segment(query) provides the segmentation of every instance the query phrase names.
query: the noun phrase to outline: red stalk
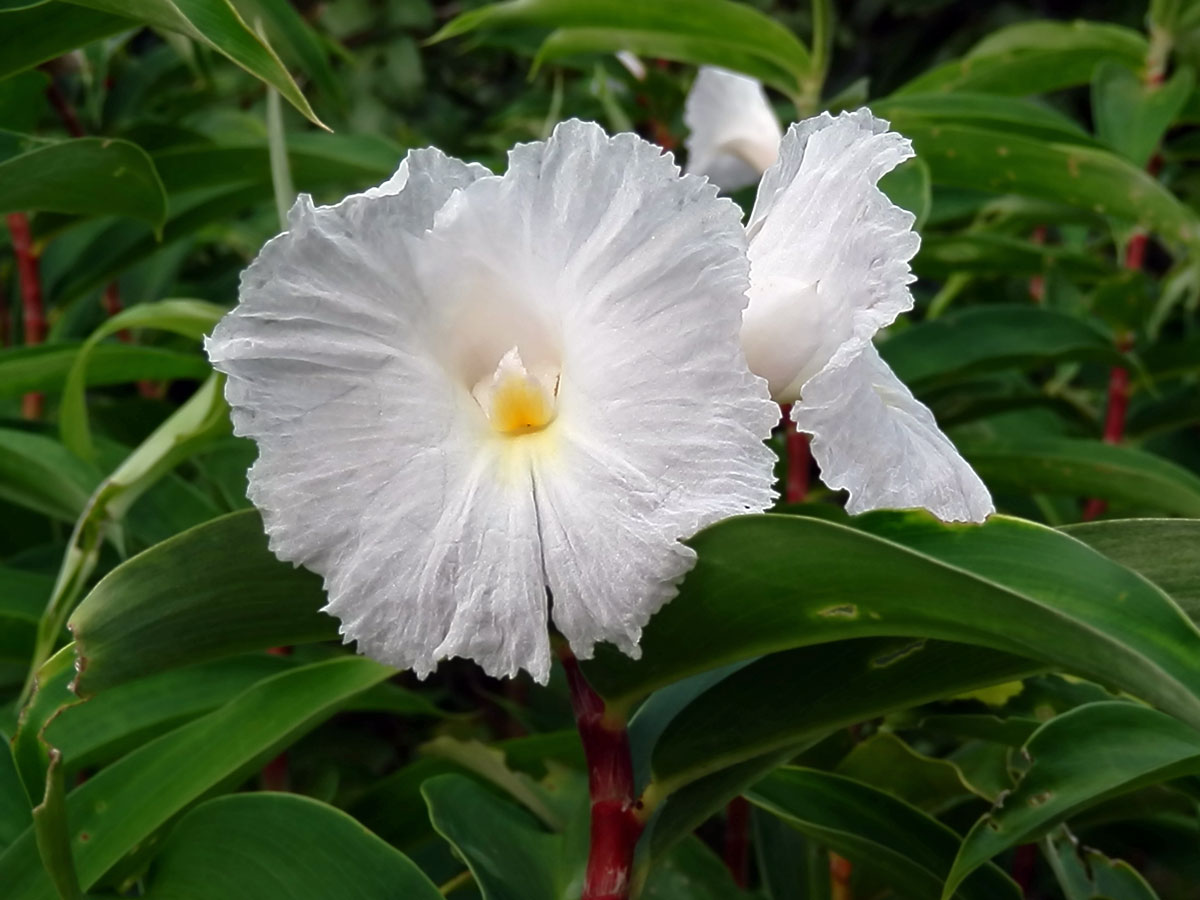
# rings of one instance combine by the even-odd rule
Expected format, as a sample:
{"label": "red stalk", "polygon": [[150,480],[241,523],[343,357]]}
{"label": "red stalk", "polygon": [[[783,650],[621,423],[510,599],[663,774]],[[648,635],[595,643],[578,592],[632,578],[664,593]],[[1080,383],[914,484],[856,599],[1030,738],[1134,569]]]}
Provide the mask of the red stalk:
{"label": "red stalk", "polygon": [[[22,213],[12,213],[7,216],[7,223],[10,233],[17,266],[22,301],[24,342],[26,346],[38,345],[44,340],[46,327],[41,284],[38,265],[38,257],[33,245],[27,216]],[[39,393],[29,393],[23,397],[22,412],[26,418],[35,419],[41,417],[43,406],[43,396]]]}
{"label": "red stalk", "polygon": [[791,404],[781,404],[781,412],[784,422],[786,455],[787,459],[785,491],[785,501],[789,503],[800,503],[806,500],[810,482],[811,454],[808,435],[798,431],[790,418]]}
{"label": "red stalk", "polygon": [[749,850],[750,808],[749,803],[744,797],[738,796],[729,801],[726,810],[726,823],[723,850],[723,859],[737,886],[744,889],[748,886],[749,862]]}
{"label": "red stalk", "polygon": [[830,887],[831,900],[853,900],[853,894],[851,880],[853,872],[853,864],[837,854],[830,852],[829,857]]}
{"label": "red stalk", "polygon": [[629,900],[635,847],[644,825],[641,815],[641,803],[634,794],[633,769],[627,730],[623,718],[612,714],[585,678],[574,656],[566,646],[559,648],[559,655],[567,676],[572,705],[588,768],[591,803],[590,850],[581,900]]}

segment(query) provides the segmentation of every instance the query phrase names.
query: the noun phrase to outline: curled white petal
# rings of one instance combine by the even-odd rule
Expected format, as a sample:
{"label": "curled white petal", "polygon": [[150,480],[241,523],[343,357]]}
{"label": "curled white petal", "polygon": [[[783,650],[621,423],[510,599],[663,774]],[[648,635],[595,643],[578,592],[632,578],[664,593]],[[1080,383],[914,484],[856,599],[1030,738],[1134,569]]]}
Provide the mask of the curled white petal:
{"label": "curled white petal", "polygon": [[474,658],[492,675],[511,675],[523,667],[543,682],[549,674],[548,590],[556,623],[583,656],[601,639],[634,651],[642,624],[669,596],[692,560],[680,540],[718,518],[770,504],[770,455],[761,443],[774,418],[763,382],[749,373],[737,339],[748,269],[737,210],[700,179],[682,178],[668,156],[630,134],[609,138],[597,126],[574,122],[559,127],[549,141],[517,147],[502,178],[428,150],[409,154],[402,180],[327,208],[298,203],[288,232],[270,243],[243,277],[240,303],[206,344],[215,366],[226,373],[236,432],[255,438],[261,453],[251,473],[251,497],[262,511],[274,552],[321,574],[344,635],[374,658],[424,674],[450,655]]}
{"label": "curled white petal", "polygon": [[782,130],[760,83],[753,78],[714,67],[701,67],[685,103],[684,120],[689,130],[686,146],[688,150],[688,172],[707,177],[724,190],[731,191],[754,184],[775,161],[778,155]]}
{"label": "curled white petal", "polygon": [[798,398],[801,386],[837,355],[852,357],[868,344],[875,333],[914,305],[908,286],[914,279],[908,263],[920,246],[912,214],[893,204],[876,185],[883,175],[913,154],[908,140],[888,129],[888,123],[863,110],[833,117],[826,113],[790,127],[782,142],[779,161],[763,176],[748,227],[752,282],[743,339],[751,369],[769,380],[775,400],[785,404]]}
{"label": "curled white petal", "polygon": [[880,508],[924,508],[946,521],[981,521],[995,509],[987,488],[939,428],[929,409],[918,401],[883,361],[872,344],[854,358],[831,363],[804,385],[804,401],[793,406],[792,417],[799,429],[812,434],[811,450],[821,469],[822,480],[831,487],[849,490],[848,512],[857,513]]}

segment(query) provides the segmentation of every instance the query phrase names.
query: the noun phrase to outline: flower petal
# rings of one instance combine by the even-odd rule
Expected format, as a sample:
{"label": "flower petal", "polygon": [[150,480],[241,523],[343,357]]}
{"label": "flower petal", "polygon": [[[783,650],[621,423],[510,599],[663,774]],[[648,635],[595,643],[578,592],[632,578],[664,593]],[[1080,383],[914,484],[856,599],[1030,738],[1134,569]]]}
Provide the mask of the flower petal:
{"label": "flower petal", "polygon": [[[692,564],[692,553],[678,541],[722,517],[767,507],[772,499],[772,455],[762,442],[779,416],[761,380],[750,374],[739,346],[740,319],[748,276],[738,209],[701,178],[685,177],[660,149],[628,133],[610,137],[592,123],[561,124],[547,142],[516,147],[506,176],[474,183],[446,205],[425,245],[424,260],[453,255],[455,292],[483,283],[495,298],[521,297],[547,345],[562,359],[555,421],[537,436],[545,451],[531,456],[546,580],[552,594],[554,621],[581,657],[589,656],[595,643],[608,639],[633,654],[644,622],[675,593],[675,583]],[[518,341],[505,333],[488,352],[497,357]],[[518,348],[526,365],[533,364],[524,343]]]}
{"label": "flower petal", "polygon": [[769,380],[776,400],[789,403],[797,398],[800,386],[839,354],[849,359],[857,355],[878,330],[912,307],[910,260],[920,246],[912,214],[894,205],[876,186],[881,176],[912,155],[910,143],[865,109],[833,117],[826,113],[790,127],[782,142],[779,161],[764,174],[748,227],[752,282],[743,338],[752,369]]}
{"label": "flower petal", "polygon": [[512,674],[523,665],[544,681],[549,671],[544,585],[529,480],[498,482],[489,476],[496,466],[489,428],[465,386],[452,384],[436,354],[437,309],[415,275],[412,255],[418,236],[431,226],[436,210],[455,192],[488,173],[427,149],[409,154],[407,182],[398,193],[353,196],[334,207],[314,208],[306,196],[292,209],[289,231],[270,242],[243,276],[239,306],[220,323],[205,346],[214,365],[229,376],[226,389],[236,433],[254,438],[261,452],[250,473],[250,497],[263,513],[272,550],[282,559],[302,564],[325,577],[330,612],[342,618],[342,633],[375,659],[426,674],[446,655],[471,655],[492,674]]}
{"label": "flower petal", "polygon": [[981,521],[994,510],[987,488],[939,428],[930,410],[914,398],[870,343],[857,357],[830,364],[805,384],[803,400],[793,405],[792,416],[798,429],[812,434],[812,453],[820,466],[822,480],[832,488],[849,490],[848,511],[855,514],[873,509],[923,507],[945,521]]}
{"label": "flower petal", "polygon": [[701,67],[686,100],[684,120],[690,132],[686,142],[689,173],[706,176],[723,190],[732,191],[754,184],[777,157],[782,131],[760,83],[755,79],[718,68]]}

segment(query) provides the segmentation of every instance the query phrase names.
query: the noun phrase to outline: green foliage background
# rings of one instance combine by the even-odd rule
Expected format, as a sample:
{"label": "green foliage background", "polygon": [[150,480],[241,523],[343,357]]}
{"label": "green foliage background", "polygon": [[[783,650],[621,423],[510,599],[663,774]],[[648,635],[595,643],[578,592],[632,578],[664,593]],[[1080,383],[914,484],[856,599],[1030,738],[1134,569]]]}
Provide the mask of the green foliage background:
{"label": "green foliage background", "polygon": [[[683,101],[698,63],[728,65],[763,79],[782,119],[867,105],[912,139],[919,155],[884,185],[921,223],[916,312],[880,340],[881,353],[935,414],[993,490],[1002,514],[983,526],[945,526],[910,511],[847,518],[836,495],[816,486],[807,503],[721,524],[694,538],[701,560],[678,597],[648,627],[640,663],[606,651],[584,669],[613,712],[628,715],[637,781],[654,813],[639,846],[635,891],[647,899],[1040,897],[1185,900],[1197,896],[1200,780],[1200,328],[1200,92],[1200,5],[1188,0],[1086,2],[606,0],[525,0],[497,6],[404,0],[0,0],[0,209],[11,227],[0,231],[0,877],[4,900],[134,896],[157,898],[565,898],[579,896],[588,837],[586,772],[560,672],[548,688],[491,681],[457,660],[423,684],[339,647],[316,576],[275,561],[243,491],[254,447],[230,435],[227,410],[198,342],[236,298],[238,273],[272,234],[295,190],[331,201],[389,177],[407,148],[428,145],[503,170],[505,150],[575,116],[681,147]],[[751,803],[749,886],[739,887],[720,855],[739,827],[723,810],[738,795]],[[613,57],[614,49],[637,50],[649,72],[638,81]],[[1129,409],[1114,427],[1111,384],[1124,371]],[[830,883],[829,851],[853,863],[850,884]],[[41,314],[28,295],[35,262]]]}

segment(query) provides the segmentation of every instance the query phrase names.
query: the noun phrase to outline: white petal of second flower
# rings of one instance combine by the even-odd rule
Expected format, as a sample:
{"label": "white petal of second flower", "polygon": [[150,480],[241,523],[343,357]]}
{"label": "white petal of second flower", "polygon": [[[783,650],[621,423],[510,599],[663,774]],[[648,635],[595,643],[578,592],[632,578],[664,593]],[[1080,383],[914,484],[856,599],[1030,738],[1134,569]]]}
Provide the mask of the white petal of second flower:
{"label": "white petal of second flower", "polygon": [[986,486],[939,428],[930,410],[918,401],[883,361],[873,345],[869,345],[856,358],[827,366],[803,386],[803,400],[793,405],[792,416],[798,429],[812,434],[811,452],[821,467],[821,478],[830,488],[849,490],[848,512],[855,514],[878,508],[924,508],[946,521],[981,521],[995,509]]}
{"label": "white petal of second flower", "polygon": [[779,161],[765,173],[748,226],[752,284],[743,332],[751,368],[771,382],[777,402],[793,402],[798,386],[821,370],[836,354],[854,358],[879,330],[914,305],[908,286],[914,279],[908,263],[920,246],[912,214],[893,204],[877,186],[880,177],[913,154],[909,142],[865,109],[833,117],[826,113],[792,126],[783,139]]}
{"label": "white petal of second flower", "polygon": [[783,131],[760,83],[753,78],[713,67],[701,67],[686,100],[684,120],[689,132],[686,142],[689,173],[705,176],[725,191],[733,191],[754,184],[777,158]]}

